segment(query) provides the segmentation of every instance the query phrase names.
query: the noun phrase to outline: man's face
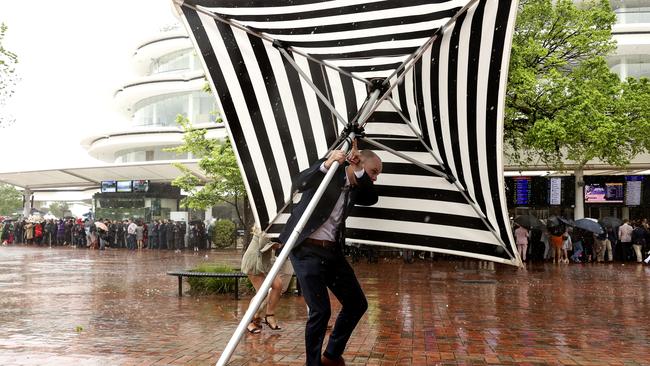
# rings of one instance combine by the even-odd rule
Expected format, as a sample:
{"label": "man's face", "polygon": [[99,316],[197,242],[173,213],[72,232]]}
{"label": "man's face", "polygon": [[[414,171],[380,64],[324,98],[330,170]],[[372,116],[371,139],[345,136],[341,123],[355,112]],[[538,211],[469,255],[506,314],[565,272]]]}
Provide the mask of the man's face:
{"label": "man's face", "polygon": [[363,163],[364,169],[366,173],[370,178],[373,182],[377,180],[378,175],[381,173],[382,169],[382,163],[380,159],[373,157],[374,158],[370,158],[364,159]]}

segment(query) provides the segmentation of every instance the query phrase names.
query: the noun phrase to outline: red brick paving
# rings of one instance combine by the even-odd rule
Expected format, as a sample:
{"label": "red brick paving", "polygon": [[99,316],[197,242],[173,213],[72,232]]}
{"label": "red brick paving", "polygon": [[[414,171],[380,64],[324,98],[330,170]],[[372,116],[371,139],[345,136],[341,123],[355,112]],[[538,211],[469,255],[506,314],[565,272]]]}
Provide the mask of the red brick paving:
{"label": "red brick paving", "polygon": [[[344,356],[350,365],[650,365],[650,267],[615,264],[587,265],[535,265],[523,271],[497,265],[495,270],[479,269],[475,262],[417,262],[411,265],[393,260],[378,264],[355,264],[355,269],[368,297],[369,309],[354,333]],[[177,297],[176,278],[164,275],[169,270],[189,268],[205,259],[203,254],[149,251],[131,252],[121,250],[97,251],[24,247],[0,247],[0,365],[210,365],[215,363],[246,308],[250,295],[237,302],[229,295]],[[284,330],[277,333],[267,328],[259,335],[247,335],[236,351],[230,365],[304,365],[303,329],[307,311],[301,297],[290,295],[282,298],[277,316]],[[208,254],[208,260],[238,265],[239,253],[232,251],[215,251]]]}

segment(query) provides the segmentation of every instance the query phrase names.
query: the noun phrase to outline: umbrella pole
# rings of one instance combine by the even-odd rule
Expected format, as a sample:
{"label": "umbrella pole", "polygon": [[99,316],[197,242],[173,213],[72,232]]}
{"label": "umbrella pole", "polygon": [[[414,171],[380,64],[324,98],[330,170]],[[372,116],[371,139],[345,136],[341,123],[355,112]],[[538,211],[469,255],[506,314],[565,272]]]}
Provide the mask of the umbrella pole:
{"label": "umbrella pole", "polygon": [[[247,326],[251,321],[267,295],[273,281],[281,269],[296,243],[298,237],[307,223],[339,166],[339,162],[333,162],[324,178],[307,207],[281,251],[274,264],[252,300],[248,308],[223,352],[220,356],[216,364],[218,366],[225,366],[229,360],[241,339],[247,330]],[[361,115],[363,117],[371,110],[378,98],[380,91],[375,89],[369,96]],[[342,150],[348,152],[356,135],[354,129],[343,142]]]}

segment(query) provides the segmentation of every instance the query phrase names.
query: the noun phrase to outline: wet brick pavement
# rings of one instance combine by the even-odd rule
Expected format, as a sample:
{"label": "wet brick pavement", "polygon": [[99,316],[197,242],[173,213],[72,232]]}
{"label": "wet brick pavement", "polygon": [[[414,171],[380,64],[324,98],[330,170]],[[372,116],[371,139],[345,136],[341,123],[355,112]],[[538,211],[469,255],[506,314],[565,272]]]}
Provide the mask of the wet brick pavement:
{"label": "wet brick pavement", "polygon": [[[479,269],[475,262],[420,261],[409,265],[396,259],[382,264],[354,264],[369,301],[369,309],[351,339],[345,355],[348,365],[650,365],[650,268],[634,264],[574,265],[536,265],[522,271],[500,265],[493,269]],[[250,294],[238,302],[230,295],[177,297],[177,278],[164,275],[167,270],[184,269],[206,260],[203,254],[150,251],[130,252],[124,250],[92,251],[81,249],[55,249],[28,247],[0,247],[0,365],[209,365],[214,363],[247,306]],[[284,296],[276,314],[284,329],[278,332],[265,328],[260,335],[246,335],[232,360],[231,365],[300,365],[304,364],[303,337],[306,308],[300,296]],[[207,260],[238,265],[239,255],[233,251],[212,251]]]}

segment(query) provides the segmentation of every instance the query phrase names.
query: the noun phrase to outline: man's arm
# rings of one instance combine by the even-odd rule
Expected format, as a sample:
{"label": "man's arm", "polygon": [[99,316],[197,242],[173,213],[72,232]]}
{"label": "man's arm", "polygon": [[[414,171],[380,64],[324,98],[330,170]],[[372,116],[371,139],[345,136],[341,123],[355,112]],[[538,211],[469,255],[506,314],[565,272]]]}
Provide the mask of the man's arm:
{"label": "man's arm", "polygon": [[299,192],[303,192],[317,185],[322,179],[325,175],[320,169],[322,164],[324,163],[325,159],[321,159],[307,169],[299,173],[298,177],[296,179],[293,184],[293,190],[298,190]]}
{"label": "man's arm", "polygon": [[319,184],[324,176],[335,161],[342,165],[345,161],[345,152],[341,150],[333,150],[327,159],[320,159],[313,165],[299,174],[293,185],[293,190],[297,189],[300,193],[314,187]]}

